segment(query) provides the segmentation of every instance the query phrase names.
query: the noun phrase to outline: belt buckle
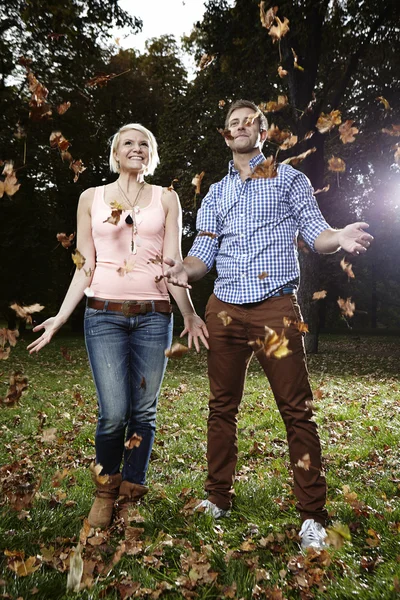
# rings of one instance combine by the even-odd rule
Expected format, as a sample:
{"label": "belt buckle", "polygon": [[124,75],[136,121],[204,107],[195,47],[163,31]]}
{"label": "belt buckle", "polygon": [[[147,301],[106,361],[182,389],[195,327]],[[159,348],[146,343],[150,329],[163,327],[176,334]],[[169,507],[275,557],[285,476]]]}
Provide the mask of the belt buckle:
{"label": "belt buckle", "polygon": [[138,303],[140,307],[139,312],[139,314],[146,314],[147,310],[146,311],[146,306],[147,302],[142,302]]}
{"label": "belt buckle", "polygon": [[125,317],[129,317],[131,313],[130,312],[130,307],[137,303],[130,301],[124,301],[121,308],[122,312]]}

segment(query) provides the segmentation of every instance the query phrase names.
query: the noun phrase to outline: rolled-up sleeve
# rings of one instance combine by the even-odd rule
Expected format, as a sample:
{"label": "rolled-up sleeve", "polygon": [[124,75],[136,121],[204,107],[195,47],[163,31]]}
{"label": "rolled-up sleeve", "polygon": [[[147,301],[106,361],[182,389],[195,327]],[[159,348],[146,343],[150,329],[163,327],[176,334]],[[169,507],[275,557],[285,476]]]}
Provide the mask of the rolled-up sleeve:
{"label": "rolled-up sleeve", "polygon": [[289,200],[291,204],[293,212],[296,217],[299,233],[312,250],[316,252],[314,244],[318,236],[325,230],[331,227],[324,218],[321,212],[316,199],[314,195],[312,186],[308,178],[303,173],[298,173],[292,183],[289,192]]}
{"label": "rolled-up sleeve", "polygon": [[216,187],[216,183],[210,187],[210,190],[203,200],[197,216],[196,227],[198,233],[188,255],[197,257],[206,264],[208,271],[212,268],[219,248],[218,239],[221,233],[221,227],[217,216],[216,205],[217,200]]}

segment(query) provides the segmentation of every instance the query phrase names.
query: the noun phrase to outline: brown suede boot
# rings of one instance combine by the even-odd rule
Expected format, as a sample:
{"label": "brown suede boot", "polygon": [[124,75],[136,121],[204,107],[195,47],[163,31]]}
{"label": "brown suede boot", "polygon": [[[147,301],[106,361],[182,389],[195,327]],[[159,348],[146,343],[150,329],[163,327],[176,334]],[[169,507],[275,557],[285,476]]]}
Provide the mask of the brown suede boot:
{"label": "brown suede boot", "polygon": [[148,491],[148,487],[138,484],[126,481],[122,481],[119,491],[119,495],[117,504],[118,506],[118,517],[123,519],[125,525],[129,525],[130,519],[130,513],[134,513],[135,506],[142,496],[143,497]]}
{"label": "brown suede boot", "polygon": [[88,517],[88,521],[92,527],[106,528],[110,525],[115,501],[118,497],[118,493],[122,478],[121,474],[120,473],[113,475],[109,475],[107,483],[102,484],[98,482],[97,477],[93,474],[91,475],[96,486],[96,496]]}

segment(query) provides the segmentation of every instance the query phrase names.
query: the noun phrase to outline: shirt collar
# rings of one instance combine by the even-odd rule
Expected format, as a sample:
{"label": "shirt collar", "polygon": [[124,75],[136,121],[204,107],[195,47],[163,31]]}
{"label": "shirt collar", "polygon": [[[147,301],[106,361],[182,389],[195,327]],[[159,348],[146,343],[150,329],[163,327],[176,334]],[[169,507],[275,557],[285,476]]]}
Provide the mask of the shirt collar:
{"label": "shirt collar", "polygon": [[[260,152],[259,154],[249,160],[249,165],[252,171],[253,170],[255,166],[256,166],[261,163],[265,160],[265,156]],[[230,176],[231,176],[235,175],[239,173],[237,169],[235,168],[233,159],[229,163],[228,172]]]}

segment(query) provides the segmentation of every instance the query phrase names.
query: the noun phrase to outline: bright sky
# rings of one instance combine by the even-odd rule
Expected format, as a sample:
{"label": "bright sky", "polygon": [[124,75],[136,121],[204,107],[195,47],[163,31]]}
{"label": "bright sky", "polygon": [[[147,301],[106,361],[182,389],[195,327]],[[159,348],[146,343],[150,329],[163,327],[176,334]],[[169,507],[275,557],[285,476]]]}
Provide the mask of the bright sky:
{"label": "bright sky", "polygon": [[[142,32],[128,37],[124,39],[121,31],[116,33],[116,37],[120,36],[120,43],[123,48],[127,48],[134,47],[143,53],[145,46],[145,41],[152,37],[158,37],[164,34],[170,34],[174,35],[179,43],[181,36],[189,34],[191,31],[195,22],[201,20],[205,10],[205,0],[118,0],[122,9],[139,18],[143,21],[143,27]],[[186,67],[192,69],[194,66],[191,62],[189,57],[186,57],[184,61]],[[228,0],[228,4],[233,5],[235,0]]]}

